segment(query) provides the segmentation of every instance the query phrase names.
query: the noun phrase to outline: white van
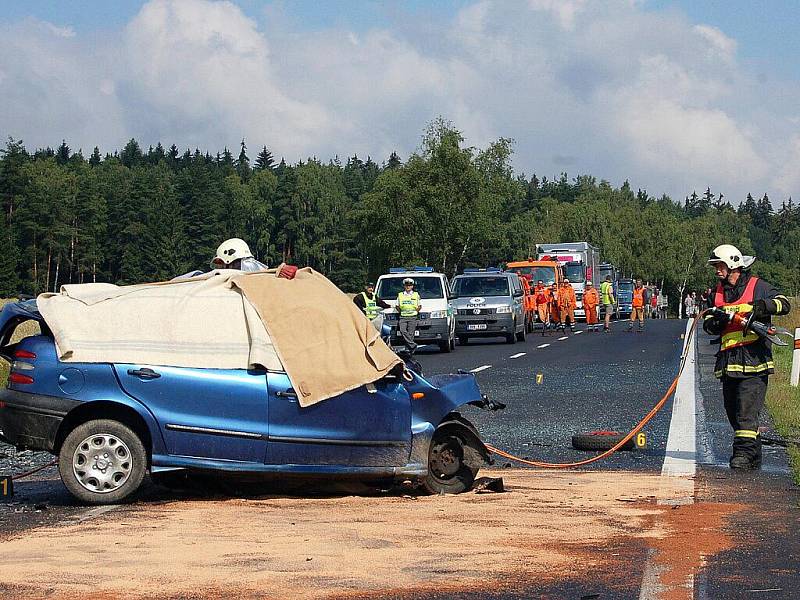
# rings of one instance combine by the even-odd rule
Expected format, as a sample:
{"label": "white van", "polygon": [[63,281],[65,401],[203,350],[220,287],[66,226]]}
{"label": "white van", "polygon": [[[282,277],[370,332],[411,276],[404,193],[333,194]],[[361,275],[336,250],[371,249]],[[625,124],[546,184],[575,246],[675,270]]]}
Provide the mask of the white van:
{"label": "white van", "polygon": [[396,308],[398,294],[403,290],[403,279],[409,277],[415,280],[415,290],[419,293],[422,306],[415,334],[415,338],[418,344],[437,344],[442,352],[451,352],[455,346],[455,321],[453,309],[450,305],[450,283],[444,274],[434,272],[432,267],[395,267],[389,269],[389,273],[379,276],[376,285],[376,296],[391,305],[391,309],[384,309],[385,322],[391,326],[391,342],[399,345],[403,342],[398,332],[398,314]]}

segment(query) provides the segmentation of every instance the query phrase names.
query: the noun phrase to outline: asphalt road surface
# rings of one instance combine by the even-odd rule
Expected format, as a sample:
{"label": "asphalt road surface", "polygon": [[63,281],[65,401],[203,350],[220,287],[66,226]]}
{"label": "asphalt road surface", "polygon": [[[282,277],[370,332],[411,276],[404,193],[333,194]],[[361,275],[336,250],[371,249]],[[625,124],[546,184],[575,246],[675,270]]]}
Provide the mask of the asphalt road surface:
{"label": "asphalt road surface", "polygon": [[[447,355],[425,348],[416,354],[425,374],[474,370],[482,391],[492,399],[505,403],[508,408],[495,414],[471,409],[468,414],[488,443],[519,456],[550,462],[572,462],[586,458],[588,453],[572,449],[571,440],[573,434],[598,430],[613,430],[627,433],[656,403],[676,376],[686,322],[674,320],[649,320],[644,332],[628,332],[625,322],[612,323],[612,333],[588,332],[579,324],[576,333],[528,334],[525,342],[506,344],[500,338],[474,339]],[[587,468],[660,470],[666,445],[671,409],[671,400],[646,428],[647,448],[631,452],[618,452],[609,459]]]}
{"label": "asphalt road surface", "polygon": [[[798,584],[800,496],[789,475],[785,451],[779,446],[767,446],[762,472],[732,473],[727,466],[732,433],[725,419],[718,382],[711,375],[714,347],[700,334],[685,409],[673,416],[673,398],[646,427],[647,448],[625,452],[576,471],[506,470],[507,460],[497,460],[492,474],[504,475],[510,494],[428,498],[404,490],[352,496],[301,488],[248,501],[232,488],[170,490],[149,484],[133,505],[97,508],[81,507],[65,492],[54,466],[18,482],[12,504],[0,505],[0,552],[17,557],[23,571],[30,558],[41,566],[26,576],[15,565],[0,569],[0,596],[81,595],[83,580],[70,577],[70,544],[82,552],[103,553],[109,543],[140,553],[147,570],[169,567],[137,582],[139,595],[165,597],[216,597],[208,582],[239,580],[241,597],[254,596],[244,584],[254,582],[265,598],[291,580],[298,597],[353,598],[665,598],[793,598]],[[496,413],[470,408],[464,411],[486,442],[520,456],[544,462],[572,462],[593,455],[571,448],[572,434],[600,429],[627,432],[658,400],[677,374],[687,321],[648,321],[644,333],[627,332],[627,323],[614,323],[612,334],[586,332],[582,324],[576,333],[528,336],[526,341],[508,345],[501,340],[475,340],[447,355],[425,347],[416,356],[426,374],[473,370],[484,393],[508,406]],[[46,463],[52,456],[19,452],[0,444],[0,473],[17,473]],[[119,581],[139,577],[119,560],[108,565],[106,594],[120,595]],[[662,475],[667,459],[682,458],[695,476],[678,478]],[[692,423],[692,447],[675,453],[671,434],[686,428]],[[766,415],[763,435],[778,439]],[[271,541],[284,540],[281,551],[270,551]],[[184,568],[192,581],[189,589],[181,574]],[[52,560],[52,573],[40,564]]]}

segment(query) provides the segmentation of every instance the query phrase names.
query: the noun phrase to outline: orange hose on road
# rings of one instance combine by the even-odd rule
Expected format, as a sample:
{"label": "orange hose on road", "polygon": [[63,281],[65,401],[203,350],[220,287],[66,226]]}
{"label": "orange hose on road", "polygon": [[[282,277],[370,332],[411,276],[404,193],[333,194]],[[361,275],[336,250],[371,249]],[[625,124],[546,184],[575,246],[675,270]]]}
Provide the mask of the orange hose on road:
{"label": "orange hose on road", "polygon": [[[687,354],[682,354],[678,373],[665,393],[644,418],[621,440],[611,448],[593,457],[576,462],[564,463],[549,463],[530,460],[518,457],[486,443],[486,448],[491,452],[507,459],[531,466],[550,469],[567,468],[582,466],[604,459],[617,451],[636,435],[661,409],[675,391],[680,376],[684,368]],[[703,311],[695,318],[687,335],[686,343],[684,347],[688,348],[696,329],[698,323],[701,317],[707,311]]]}

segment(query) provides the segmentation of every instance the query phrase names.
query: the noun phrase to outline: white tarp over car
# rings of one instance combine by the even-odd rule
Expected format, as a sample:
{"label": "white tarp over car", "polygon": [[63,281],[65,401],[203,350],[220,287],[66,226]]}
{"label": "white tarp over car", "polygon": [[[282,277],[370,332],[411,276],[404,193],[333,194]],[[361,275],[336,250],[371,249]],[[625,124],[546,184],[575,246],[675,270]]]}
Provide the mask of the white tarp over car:
{"label": "white tarp over car", "polygon": [[54,336],[59,359],[65,362],[116,362],[201,368],[248,369],[262,367],[272,371],[285,371],[298,393],[300,406],[307,406],[379,379],[402,362],[380,339],[379,334],[349,298],[323,276],[309,268],[298,270],[293,280],[276,276],[280,269],[245,274],[232,270],[218,270],[199,277],[168,282],[127,286],[96,283],[63,286],[60,293],[40,294],[36,304]]}

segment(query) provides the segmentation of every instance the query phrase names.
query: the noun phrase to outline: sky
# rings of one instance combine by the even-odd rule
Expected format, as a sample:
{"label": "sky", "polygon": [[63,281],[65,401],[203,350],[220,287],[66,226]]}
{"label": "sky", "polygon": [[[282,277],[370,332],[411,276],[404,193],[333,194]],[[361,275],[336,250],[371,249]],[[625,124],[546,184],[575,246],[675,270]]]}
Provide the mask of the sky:
{"label": "sky", "polygon": [[417,150],[427,123],[443,116],[463,133],[467,144],[482,149],[499,138],[513,138],[515,172],[548,176],[589,174],[618,186],[625,180],[657,197],[664,193],[677,200],[709,186],[737,205],[749,192],[758,197],[767,192],[775,205],[800,191],[800,71],[797,3],[775,0],[764,4],[740,0],[448,0],[426,1],[328,0],[225,1],[201,0],[100,1],[0,0],[0,137],[22,139],[29,149],[59,145],[63,138],[73,150],[114,152],[133,137],[145,148],[158,142],[215,153],[226,146],[236,153],[244,137],[252,159],[263,145],[291,162],[313,156],[323,160],[356,155],[383,163],[394,150],[403,158]]}

